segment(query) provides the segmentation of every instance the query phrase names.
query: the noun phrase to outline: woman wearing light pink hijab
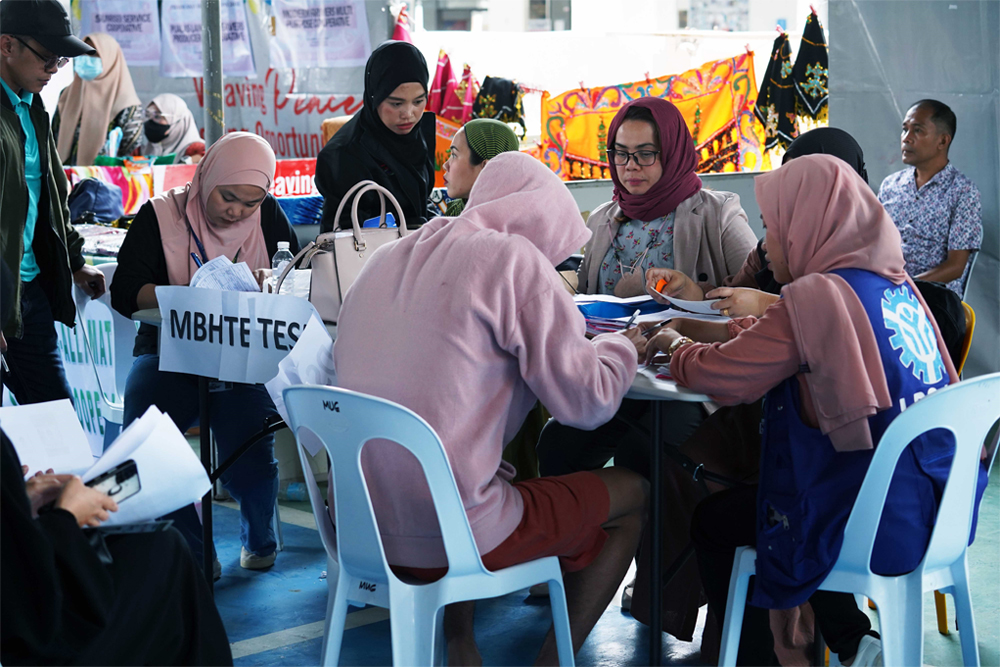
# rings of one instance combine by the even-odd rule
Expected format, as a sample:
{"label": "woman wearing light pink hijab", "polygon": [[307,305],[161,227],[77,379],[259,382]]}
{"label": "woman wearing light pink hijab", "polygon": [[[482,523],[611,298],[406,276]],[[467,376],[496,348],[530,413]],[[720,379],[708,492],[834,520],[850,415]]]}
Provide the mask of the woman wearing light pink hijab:
{"label": "woman wearing light pink hijab", "polygon": [[[237,132],[228,134],[210,147],[190,183],[159,195],[142,206],[133,221],[118,256],[118,265],[111,284],[112,306],[126,317],[141,309],[157,307],[155,288],[160,285],[187,285],[199,265],[223,255],[235,262],[245,262],[260,276],[267,272],[279,241],[287,241],[294,253],[299,245],[284,213],[268,191],[274,178],[275,156],[269,144],[258,135]],[[272,565],[276,546],[271,523],[277,490],[277,465],[273,455],[273,437],[268,437],[248,451],[222,478],[223,484],[240,503],[242,550],[240,560],[242,567],[255,570]],[[125,426],[154,404],[169,415],[182,432],[193,426],[198,415],[197,378],[191,375],[159,371],[157,328],[143,323],[138,331],[134,352],[136,358],[128,378],[124,398],[124,422]],[[277,412],[262,385],[235,385],[232,389],[213,393],[211,420],[222,460],[259,430],[264,418]],[[170,515],[199,558],[202,549],[199,520],[192,505]]]}
{"label": "woman wearing light pink hijab", "polygon": [[[677,320],[650,341],[650,348],[668,354],[672,376],[682,385],[709,393],[724,405],[753,401],[766,394],[763,410],[759,483],[712,494],[697,507],[691,529],[704,589],[718,620],[725,607],[735,547],[748,544],[757,546],[757,571],[741,641],[738,664],[776,664],[767,609],[786,609],[810,601],[823,637],[845,665],[879,665],[882,645],[850,595],[817,591],[839,555],[844,527],[880,436],[899,413],[922,397],[958,379],[933,317],[905,271],[898,231],[867,184],[842,160],[823,154],[796,158],[774,172],[757,177],[755,187],[765,223],[767,262],[777,281],[784,284],[779,301],[768,308],[761,318],[745,318],[722,324]],[[953,443],[938,431],[916,439],[900,458],[874,545],[871,568],[878,574],[891,575],[912,571],[924,555],[949,469]],[[986,483],[985,466],[979,477],[980,495]]]}

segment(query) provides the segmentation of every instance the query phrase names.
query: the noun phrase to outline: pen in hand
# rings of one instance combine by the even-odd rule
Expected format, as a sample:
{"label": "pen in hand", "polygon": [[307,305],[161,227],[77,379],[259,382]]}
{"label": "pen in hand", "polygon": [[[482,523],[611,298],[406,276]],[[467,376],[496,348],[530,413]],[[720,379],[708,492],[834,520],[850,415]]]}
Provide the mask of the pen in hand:
{"label": "pen in hand", "polygon": [[641,310],[637,308],[626,324],[624,328],[627,329],[631,328],[636,318],[640,314]]}
{"label": "pen in hand", "polygon": [[671,319],[667,319],[657,323],[651,327],[642,332],[642,335],[647,338],[649,338],[661,328],[667,324],[672,321],[672,317]]}
{"label": "pen in hand", "polygon": [[197,267],[202,267],[202,262],[194,252],[191,252],[190,255],[194,261]]}

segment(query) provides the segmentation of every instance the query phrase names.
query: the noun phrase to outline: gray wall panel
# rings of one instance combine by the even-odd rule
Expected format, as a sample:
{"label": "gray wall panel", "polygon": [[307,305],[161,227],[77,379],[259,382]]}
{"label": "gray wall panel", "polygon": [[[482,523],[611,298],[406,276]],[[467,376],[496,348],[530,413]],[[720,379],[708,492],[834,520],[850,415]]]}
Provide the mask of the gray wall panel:
{"label": "gray wall panel", "polygon": [[876,190],[884,176],[903,168],[899,152],[899,132],[903,113],[911,102],[926,97],[937,98],[952,107],[958,118],[958,129],[950,156],[956,167],[975,182],[982,196],[984,240],[966,298],[977,312],[977,326],[966,371],[966,377],[1000,370],[1000,140],[1000,3],[995,0],[900,0],[892,2],[877,0],[831,0],[829,6],[830,50],[830,124],[851,132],[864,149],[871,183]]}

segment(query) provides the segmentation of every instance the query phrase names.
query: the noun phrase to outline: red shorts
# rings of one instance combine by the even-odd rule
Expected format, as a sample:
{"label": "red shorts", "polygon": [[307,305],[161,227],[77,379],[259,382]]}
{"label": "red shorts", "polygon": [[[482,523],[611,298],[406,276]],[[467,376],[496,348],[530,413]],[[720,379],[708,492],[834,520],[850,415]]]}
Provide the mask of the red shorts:
{"label": "red shorts", "polygon": [[[582,570],[597,557],[608,538],[602,526],[607,522],[610,508],[610,497],[606,486],[598,476],[591,472],[579,472],[561,476],[537,478],[513,484],[514,488],[522,495],[524,511],[521,521],[512,533],[497,547],[481,557],[487,570],[494,571],[547,556],[558,556],[564,571],[571,572]],[[393,572],[408,574],[424,581],[433,581],[444,576],[448,568],[416,568],[392,566]]]}

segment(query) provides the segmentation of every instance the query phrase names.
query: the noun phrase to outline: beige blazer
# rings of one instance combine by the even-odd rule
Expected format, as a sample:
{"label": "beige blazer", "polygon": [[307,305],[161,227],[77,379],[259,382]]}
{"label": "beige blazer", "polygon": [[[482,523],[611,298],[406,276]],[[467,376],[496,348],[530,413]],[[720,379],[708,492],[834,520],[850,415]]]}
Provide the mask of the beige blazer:
{"label": "beige blazer", "polygon": [[[747,217],[740,204],[739,196],[734,193],[702,189],[677,205],[674,224],[674,269],[683,273],[706,288],[721,286],[725,278],[738,272],[757,240],[747,221]],[[615,220],[622,210],[615,202],[607,202],[593,211],[587,223],[593,234],[584,251],[584,258],[578,270],[579,293],[589,294],[598,293],[598,275],[601,264],[620,225]]]}

